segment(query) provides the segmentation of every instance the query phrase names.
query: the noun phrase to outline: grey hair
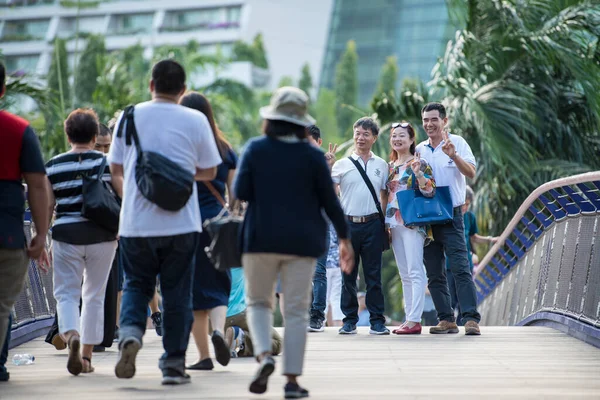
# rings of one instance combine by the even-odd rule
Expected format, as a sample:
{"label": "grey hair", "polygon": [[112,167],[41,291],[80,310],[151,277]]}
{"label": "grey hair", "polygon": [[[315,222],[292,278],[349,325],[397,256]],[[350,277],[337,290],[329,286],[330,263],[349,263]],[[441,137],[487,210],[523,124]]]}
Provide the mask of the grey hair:
{"label": "grey hair", "polygon": [[466,200],[468,200],[472,203],[474,199],[474,193],[473,189],[469,186],[466,186]]}

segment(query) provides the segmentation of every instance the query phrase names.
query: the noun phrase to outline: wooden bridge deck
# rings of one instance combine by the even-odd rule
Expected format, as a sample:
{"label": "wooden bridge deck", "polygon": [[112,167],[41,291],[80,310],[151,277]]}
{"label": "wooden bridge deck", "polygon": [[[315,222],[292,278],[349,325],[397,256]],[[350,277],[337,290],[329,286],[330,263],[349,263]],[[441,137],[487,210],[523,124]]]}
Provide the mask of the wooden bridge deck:
{"label": "wooden bridge deck", "polygon": [[[356,336],[339,336],[334,329],[309,335],[304,374],[300,382],[311,391],[311,399],[486,399],[495,398],[568,399],[581,398],[600,399],[600,350],[549,328],[533,327],[482,327],[482,337],[467,337],[462,334],[438,336],[426,334],[408,337],[389,336],[385,337],[370,336],[363,327]],[[104,400],[175,399],[282,399],[284,378],[276,372],[270,382],[269,392],[262,396],[251,395],[246,388],[256,368],[253,359],[234,359],[228,367],[216,366],[213,372],[192,372],[192,384],[173,387],[161,386],[157,361],[161,353],[161,342],[153,331],[148,331],[144,347],[138,357],[137,375],[131,380],[117,380],[113,374],[117,356],[116,346],[94,356],[95,374],[71,377],[66,370],[66,351],[57,352],[40,338],[12,350],[9,357],[16,353],[31,353],[37,358],[34,365],[16,367],[9,360],[10,382],[0,384],[0,399],[100,399]],[[195,347],[190,345],[189,362],[196,357]]]}

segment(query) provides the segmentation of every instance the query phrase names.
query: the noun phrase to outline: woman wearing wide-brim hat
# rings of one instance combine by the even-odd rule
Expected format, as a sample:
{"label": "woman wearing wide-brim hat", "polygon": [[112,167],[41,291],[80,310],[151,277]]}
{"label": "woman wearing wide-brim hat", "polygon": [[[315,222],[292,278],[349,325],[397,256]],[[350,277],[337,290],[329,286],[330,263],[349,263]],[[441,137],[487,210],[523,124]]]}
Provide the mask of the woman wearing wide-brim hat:
{"label": "woman wearing wide-brim hat", "polygon": [[281,278],[283,294],[285,294],[284,374],[288,381],[284,389],[286,398],[308,397],[308,391],[299,386],[296,378],[302,374],[305,348],[311,285],[316,259],[327,250],[326,237],[327,224],[322,213],[323,209],[336,229],[340,242],[340,258],[342,270],[347,273],[353,269],[353,252],[344,215],[334,190],[329,170],[323,153],[308,143],[306,127],[316,122],[307,113],[308,97],[302,90],[291,87],[282,87],[274,92],[269,106],[261,108],[260,113],[264,120],[263,129],[265,136],[251,140],[242,156],[234,186],[235,197],[248,203],[243,229],[242,260],[247,282],[248,321],[253,337],[255,355],[260,366],[250,386],[251,393],[264,393],[267,389],[267,380],[276,367],[271,352],[271,333],[274,289],[278,274]]}

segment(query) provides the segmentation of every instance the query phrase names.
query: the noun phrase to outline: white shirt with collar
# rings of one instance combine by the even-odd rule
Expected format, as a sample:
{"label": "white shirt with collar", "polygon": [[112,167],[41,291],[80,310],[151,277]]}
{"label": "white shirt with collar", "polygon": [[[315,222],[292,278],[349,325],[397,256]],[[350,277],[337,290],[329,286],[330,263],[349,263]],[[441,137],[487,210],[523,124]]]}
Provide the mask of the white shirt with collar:
{"label": "white shirt with collar", "polygon": [[[378,212],[372,196],[360,173],[352,162],[346,156],[336,162],[333,166],[332,171],[332,178],[333,182],[340,185],[340,190],[341,204],[345,214],[352,216],[367,216]],[[361,166],[366,169],[367,176],[369,177],[379,199],[380,191],[386,189],[386,185],[388,174],[388,163],[371,152],[369,160],[365,163],[360,156],[354,153],[350,156],[355,160],[358,160]]]}
{"label": "white shirt with collar", "polygon": [[[445,143],[443,139],[438,146],[434,149],[428,140],[420,143],[416,148],[416,152],[420,153],[421,157],[429,163],[433,171],[433,177],[438,187],[445,186],[449,187],[454,207],[462,206],[465,202],[466,194],[466,178],[459,170],[455,163],[441,148]],[[476,161],[469,145],[461,136],[450,134],[448,135],[454,145],[457,153],[462,159],[476,167]]]}

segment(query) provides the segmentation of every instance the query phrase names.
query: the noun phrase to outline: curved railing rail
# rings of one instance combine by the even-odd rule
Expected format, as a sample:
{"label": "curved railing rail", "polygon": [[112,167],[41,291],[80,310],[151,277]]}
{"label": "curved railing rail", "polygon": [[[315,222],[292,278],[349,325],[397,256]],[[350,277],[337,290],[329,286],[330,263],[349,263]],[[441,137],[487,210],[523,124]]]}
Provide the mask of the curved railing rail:
{"label": "curved railing rail", "polygon": [[[43,334],[51,324],[55,313],[55,300],[53,294],[53,286],[52,273],[44,274],[38,269],[35,261],[30,260],[24,289],[20,293],[15,303],[13,310],[13,321],[10,348]],[[24,223],[24,229],[27,240],[29,242],[34,233],[34,228],[31,222],[29,213],[27,211]],[[50,234],[48,234],[47,245],[48,250],[50,246]]]}
{"label": "curved railing rail", "polygon": [[495,245],[481,262],[475,281],[483,318],[482,323],[489,325],[516,325],[531,320],[536,313],[551,313],[565,316],[600,329],[600,170],[549,182],[541,186],[530,195],[519,209]]}

